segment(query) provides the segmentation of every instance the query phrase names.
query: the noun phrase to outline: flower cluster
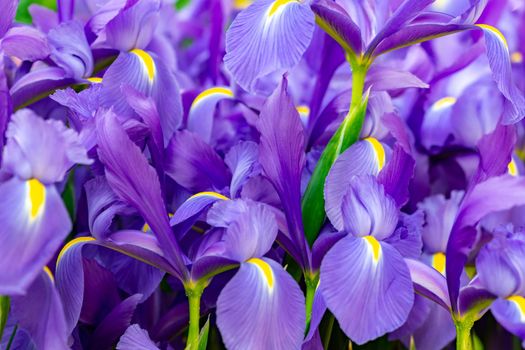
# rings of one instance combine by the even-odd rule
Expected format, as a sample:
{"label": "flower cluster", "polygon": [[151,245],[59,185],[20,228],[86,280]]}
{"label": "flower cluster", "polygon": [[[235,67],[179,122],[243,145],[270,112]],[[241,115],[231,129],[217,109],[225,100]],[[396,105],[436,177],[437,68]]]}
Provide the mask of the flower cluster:
{"label": "flower cluster", "polygon": [[358,348],[369,341],[382,348],[393,346],[431,350],[454,346],[462,350],[489,348],[506,349],[525,341],[525,95],[525,3],[521,0],[77,0],[35,1],[0,0],[0,269],[0,349],[188,349],[273,350]]}

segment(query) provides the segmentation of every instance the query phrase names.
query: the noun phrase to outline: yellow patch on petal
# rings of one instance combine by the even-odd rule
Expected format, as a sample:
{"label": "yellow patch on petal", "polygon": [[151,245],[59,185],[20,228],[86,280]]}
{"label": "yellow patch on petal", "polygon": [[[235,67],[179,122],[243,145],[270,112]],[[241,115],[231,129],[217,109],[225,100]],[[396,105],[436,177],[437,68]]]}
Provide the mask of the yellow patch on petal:
{"label": "yellow patch on petal", "polygon": [[301,106],[297,106],[296,109],[299,114],[307,116],[309,115],[310,111],[309,107],[304,105],[299,105]]}
{"label": "yellow patch on petal", "polygon": [[518,169],[516,163],[514,159],[511,159],[511,160],[508,165],[508,173],[513,176],[518,176]]}
{"label": "yellow patch on petal", "polygon": [[369,137],[364,139],[366,140],[364,141],[368,141],[372,146],[378,162],[378,168],[380,172],[384,166],[385,162],[385,151],[383,146],[376,138],[372,137]]}
{"label": "yellow patch on petal", "polygon": [[100,77],[91,77],[87,79],[89,82],[96,83],[102,83],[102,78]]}
{"label": "yellow patch on petal", "polygon": [[523,61],[523,55],[519,52],[515,52],[510,56],[511,62],[516,63],[522,63]]}
{"label": "yellow patch on petal", "polygon": [[191,199],[203,196],[210,196],[223,200],[229,200],[229,198],[219,193],[210,191],[203,191],[205,192],[200,192],[189,197],[189,199]]}
{"label": "yellow patch on petal", "polygon": [[148,76],[149,80],[151,81],[154,79],[155,75],[155,63],[152,57],[148,53],[143,50],[139,49],[134,49],[130,51],[130,52],[134,54],[140,58],[142,62],[146,69]]}
{"label": "yellow patch on petal", "polygon": [[432,259],[432,267],[442,274],[443,275],[445,275],[446,267],[446,257],[444,253],[440,252],[433,254]]}
{"label": "yellow patch on petal", "polygon": [[269,264],[264,261],[264,260],[257,258],[252,258],[247,261],[247,262],[255,265],[259,268],[266,280],[270,289],[273,288],[274,283],[273,272]]}
{"label": "yellow patch on petal", "polygon": [[363,237],[365,240],[369,245],[372,250],[374,262],[376,262],[379,260],[381,252],[381,246],[377,239],[373,236],[369,235]]}
{"label": "yellow patch on petal", "polygon": [[525,322],[525,298],[521,296],[517,295],[514,295],[509,297],[506,299],[512,302],[513,302],[518,309],[520,313],[521,322]]}
{"label": "yellow patch on petal", "polygon": [[43,270],[48,276],[53,283],[55,283],[55,280],[53,275],[50,269],[46,266],[44,266]]}
{"label": "yellow patch on petal", "polygon": [[497,36],[504,44],[508,49],[508,44],[506,39],[499,29],[496,28],[490,25],[484,24],[476,24],[476,26],[490,31],[497,35]]}
{"label": "yellow patch on petal", "polygon": [[271,17],[281,6],[284,6],[292,2],[297,1],[295,0],[275,0],[270,8],[269,15],[267,16]]}
{"label": "yellow patch on petal", "polygon": [[231,89],[222,87],[215,87],[203,91],[196,97],[192,103],[192,107],[194,106],[201,101],[208,97],[215,95],[220,95],[218,94],[226,95],[230,97],[233,97],[234,95]]}
{"label": "yellow patch on petal", "polygon": [[36,179],[32,179],[27,181],[28,191],[28,205],[30,212],[30,217],[32,221],[38,216],[42,209],[45,203],[46,189],[44,185],[40,181]]}
{"label": "yellow patch on petal", "polygon": [[58,256],[56,264],[58,265],[64,254],[73,246],[79,243],[94,241],[95,241],[95,238],[85,236],[87,237],[79,237],[74,239],[70,241],[63,247]]}
{"label": "yellow patch on petal", "polygon": [[457,102],[457,99],[454,97],[452,97],[448,96],[450,97],[445,97],[437,101],[433,104],[432,108],[437,110],[449,107],[453,105]]}
{"label": "yellow patch on petal", "polygon": [[233,3],[233,5],[234,9],[239,10],[245,9],[246,8],[250,6],[253,2],[252,0],[234,0]]}

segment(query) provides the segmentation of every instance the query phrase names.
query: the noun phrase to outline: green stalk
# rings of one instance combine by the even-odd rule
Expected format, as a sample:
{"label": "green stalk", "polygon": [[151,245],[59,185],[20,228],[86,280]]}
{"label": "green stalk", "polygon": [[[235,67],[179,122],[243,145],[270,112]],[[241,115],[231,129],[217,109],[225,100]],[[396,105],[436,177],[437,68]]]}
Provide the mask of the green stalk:
{"label": "green stalk", "polygon": [[455,322],[457,338],[456,339],[456,350],[473,350],[472,343],[471,330],[474,324],[473,320],[464,319],[462,320],[456,320]]}
{"label": "green stalk", "polygon": [[306,330],[305,334],[309,332],[310,325],[314,299],[316,290],[319,282],[319,273],[312,273],[310,274],[305,274],[306,294]]}
{"label": "green stalk", "polygon": [[187,342],[186,349],[193,350],[198,350],[199,341],[200,325],[199,326],[200,318],[200,303],[202,294],[205,287],[202,283],[191,283],[185,286],[186,295],[187,295],[189,303],[189,326]]}
{"label": "green stalk", "polygon": [[316,166],[302,200],[302,209],[304,229],[306,237],[311,246],[314,242],[325,219],[324,200],[324,183],[331,167],[339,155],[358,140],[362,127],[366,110],[367,98],[363,99],[363,94],[366,75],[368,69],[368,65],[362,64],[360,65],[352,65],[352,98],[348,114],[329,142],[322,154]]}
{"label": "green stalk", "polygon": [[2,339],[3,332],[6,324],[10,308],[10,299],[8,296],[4,296],[0,295],[0,339]]}

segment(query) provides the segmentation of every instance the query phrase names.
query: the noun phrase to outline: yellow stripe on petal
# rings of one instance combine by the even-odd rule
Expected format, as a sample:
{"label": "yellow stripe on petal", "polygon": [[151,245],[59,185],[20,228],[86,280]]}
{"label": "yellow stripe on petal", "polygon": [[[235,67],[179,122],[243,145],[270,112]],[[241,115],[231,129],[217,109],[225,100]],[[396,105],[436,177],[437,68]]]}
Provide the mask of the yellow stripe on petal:
{"label": "yellow stripe on petal", "polygon": [[222,87],[215,87],[203,91],[196,97],[192,103],[192,107],[203,100],[211,96],[216,95],[225,95],[231,97],[235,96],[234,95],[233,91],[231,89]]}
{"label": "yellow stripe on petal", "polygon": [[377,239],[373,236],[369,235],[363,237],[368,244],[372,251],[373,255],[374,262],[376,262],[379,260],[381,252],[381,246]]}
{"label": "yellow stripe on petal", "polygon": [[446,257],[444,253],[440,252],[433,254],[432,259],[432,267],[442,274],[443,275],[445,275],[446,267]]}
{"label": "yellow stripe on petal", "polygon": [[511,160],[508,165],[508,173],[513,176],[518,176],[518,170],[517,165],[514,159],[511,159]]}
{"label": "yellow stripe on petal", "polygon": [[155,75],[155,63],[152,57],[148,53],[143,50],[139,49],[132,49],[134,50],[129,51],[137,56],[138,56],[146,69],[148,76],[149,80],[151,81],[154,79]]}
{"label": "yellow stripe on petal", "polygon": [[55,283],[55,280],[53,275],[50,269],[46,266],[44,266],[43,270],[48,276],[53,283]]}
{"label": "yellow stripe on petal", "polygon": [[310,111],[309,107],[304,105],[299,105],[301,106],[297,106],[296,109],[297,110],[299,114],[307,116],[309,115]]}
{"label": "yellow stripe on petal", "polygon": [[58,265],[64,254],[72,247],[77,244],[85,242],[95,241],[95,238],[86,236],[84,237],[79,237],[74,239],[70,241],[63,247],[58,256],[56,264]]}
{"label": "yellow stripe on petal", "polygon": [[516,63],[522,63],[523,61],[523,55],[519,52],[515,52],[510,56],[511,62]]}
{"label": "yellow stripe on petal", "polygon": [[518,309],[520,313],[520,316],[521,322],[525,322],[525,298],[521,296],[517,295],[514,295],[509,297],[506,299],[512,302],[513,302]]}
{"label": "yellow stripe on petal", "polygon": [[275,0],[270,8],[270,10],[268,16],[270,17],[276,13],[274,12],[277,12],[279,8],[288,4],[292,2],[294,2],[297,0]]}
{"label": "yellow stripe on petal", "polygon": [[223,200],[229,200],[229,198],[219,193],[210,191],[203,191],[205,192],[200,192],[191,196],[189,199],[191,199],[204,196],[209,196],[217,198]]}
{"label": "yellow stripe on petal", "polygon": [[384,166],[385,162],[385,151],[383,146],[376,138],[372,137],[369,137],[364,140],[368,142],[372,145],[378,164],[378,168],[380,172]]}
{"label": "yellow stripe on petal", "polygon": [[38,216],[42,209],[45,203],[46,189],[44,185],[40,181],[36,179],[32,179],[27,181],[28,193],[28,205],[30,212],[30,217],[32,221]]}
{"label": "yellow stripe on petal", "polygon": [[453,105],[457,102],[457,98],[453,97],[448,96],[450,97],[445,97],[437,101],[433,104],[432,108],[436,110],[443,109],[449,107]]}
{"label": "yellow stripe on petal", "polygon": [[484,24],[476,24],[476,26],[490,31],[497,35],[497,36],[504,44],[508,49],[508,44],[506,39],[499,29],[496,28],[490,25]]}
{"label": "yellow stripe on petal", "polygon": [[102,78],[100,77],[89,77],[91,78],[87,78],[88,81],[94,83],[102,83]]}
{"label": "yellow stripe on petal", "polygon": [[266,280],[270,289],[272,289],[274,284],[273,272],[269,264],[264,261],[264,260],[257,258],[252,258],[247,261],[247,262],[255,265],[259,268]]}

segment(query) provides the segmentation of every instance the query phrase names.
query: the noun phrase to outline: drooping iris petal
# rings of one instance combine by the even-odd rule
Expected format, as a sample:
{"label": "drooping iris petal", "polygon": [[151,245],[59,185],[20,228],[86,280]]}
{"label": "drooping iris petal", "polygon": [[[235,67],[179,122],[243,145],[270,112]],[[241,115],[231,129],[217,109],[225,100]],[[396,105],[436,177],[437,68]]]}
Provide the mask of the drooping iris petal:
{"label": "drooping iris petal", "polygon": [[278,264],[272,260],[265,258],[261,259],[252,259],[242,264],[238,272],[228,283],[221,292],[217,301],[217,323],[226,347],[232,350],[257,349],[270,349],[281,350],[300,349],[303,340],[305,324],[304,296],[294,279]]}
{"label": "drooping iris petal", "polygon": [[12,315],[18,322],[19,326],[28,332],[32,339],[37,349],[53,349],[62,350],[69,349],[68,342],[68,334],[66,330],[66,324],[62,302],[55,287],[53,277],[48,269],[47,272],[41,271],[28,289],[26,295],[13,297],[11,301],[12,305]]}
{"label": "drooping iris petal", "polygon": [[256,143],[249,141],[244,141],[232,147],[226,155],[224,160],[233,174],[230,186],[230,196],[234,198],[237,196],[239,191],[246,181],[251,177],[259,174],[260,170],[260,165],[258,164],[259,148]]}
{"label": "drooping iris petal", "polygon": [[314,27],[314,15],[308,3],[291,0],[286,1],[280,0],[257,0],[245,10],[241,11],[233,21],[226,34],[226,54],[224,58],[225,65],[239,85],[247,91],[255,91],[257,80],[273,72],[281,72],[291,69],[296,65],[307,48],[313,35]]}
{"label": "drooping iris petal", "polygon": [[505,126],[503,125],[497,125],[495,130],[491,133],[483,136],[477,145],[479,151],[481,163],[475,181],[480,182],[488,178],[505,174],[508,170],[508,166],[512,159],[512,156],[517,139],[514,125]]}
{"label": "drooping iris petal", "polygon": [[107,23],[105,27],[105,44],[113,48],[123,51],[135,49],[144,49],[152,39],[159,20],[160,0],[128,0],[125,5],[116,16]]}
{"label": "drooping iris petal", "polygon": [[329,1],[320,1],[312,5],[312,9],[317,16],[316,23],[344,48],[346,52],[353,55],[357,55],[361,54],[363,43],[362,45],[361,33],[360,29],[352,20],[345,10],[336,3]]}
{"label": "drooping iris petal", "polygon": [[85,164],[93,163],[87,156],[85,148],[80,144],[78,134],[65,126],[62,122],[54,120],[45,120],[36,115],[33,111],[24,108],[13,115],[6,133],[7,141],[3,156],[3,169],[23,179],[37,178],[45,184],[62,181],[67,170],[76,163]]}
{"label": "drooping iris petal", "polygon": [[69,232],[72,226],[68,213],[56,188],[52,185],[45,185],[35,179],[25,181],[14,177],[0,185],[0,220],[3,228],[0,237],[0,293],[5,295],[22,294],[42,269],[54,255]]}
{"label": "drooping iris petal", "polygon": [[172,178],[180,185],[191,191],[197,192],[204,191],[220,191],[230,184],[231,175],[225,163],[213,148],[202,140],[197,134],[185,130],[176,133],[170,141],[167,147],[165,156],[166,168],[166,174]]}
{"label": "drooping iris petal", "polygon": [[212,137],[213,125],[213,121],[217,104],[222,100],[228,99],[232,99],[234,95],[232,90],[227,87],[214,87],[203,91],[194,99],[191,105],[188,117],[187,129],[199,135],[205,142],[210,143]]}
{"label": "drooping iris petal", "polygon": [[[0,51],[0,134],[4,135],[9,121],[12,113],[12,104],[11,97],[9,92],[8,81],[6,74],[4,62],[4,54]],[[0,154],[4,155],[3,154],[3,149],[6,142],[2,139],[0,142]]]}
{"label": "drooping iris petal", "polygon": [[367,140],[358,141],[341,154],[334,163],[326,179],[324,191],[325,203],[327,216],[334,227],[339,230],[343,230],[343,221],[341,207],[345,193],[353,177],[359,175],[377,175],[384,165],[385,161],[385,154],[383,146],[376,139],[370,138]]}
{"label": "drooping iris petal", "polygon": [[125,332],[120,339],[116,347],[119,350],[137,349],[150,350],[159,350],[159,349],[152,340],[151,340],[147,331],[143,329],[137,324],[132,324],[134,325],[129,326]]}
{"label": "drooping iris petal", "polygon": [[268,99],[262,109],[257,125],[261,138],[259,148],[259,161],[265,175],[274,187],[278,194],[285,212],[290,236],[295,243],[302,255],[301,265],[306,266],[308,262],[301,212],[301,192],[300,181],[305,161],[304,147],[305,141],[304,129],[297,111],[287,91],[287,80],[284,76],[281,84]]}
{"label": "drooping iris petal", "polygon": [[24,27],[14,27],[10,29],[2,39],[2,41],[0,45],[4,52],[10,56],[14,56],[22,60],[34,61],[44,59],[49,56],[50,52],[51,52],[48,41],[45,34],[34,28],[22,26]]}
{"label": "drooping iris petal", "polygon": [[342,201],[342,217],[344,229],[347,233],[357,236],[366,236],[371,235],[381,240],[391,236],[395,229],[398,221],[398,213],[397,208],[393,199],[385,194],[383,186],[378,183],[373,176],[360,176],[354,178],[350,184],[350,186]]}
{"label": "drooping iris petal", "polygon": [[449,291],[452,304],[455,307],[459,292],[461,275],[468,256],[476,239],[476,232],[473,227],[485,216],[490,213],[509,209],[515,206],[525,204],[525,179],[508,175],[494,177],[476,185],[466,196],[461,205],[459,213],[451,233],[447,246],[447,250],[446,273]]}
{"label": "drooping iris petal", "polygon": [[480,250],[476,260],[476,267],[480,283],[483,286],[489,291],[499,297],[505,298],[512,295],[525,293],[525,278],[524,274],[525,268],[525,262],[522,260],[525,253],[525,242],[517,239],[494,237],[491,241]]}
{"label": "drooping iris petal", "polygon": [[105,166],[106,179],[113,190],[121,199],[136,209],[142,216],[158,238],[165,256],[169,259],[178,271],[181,278],[186,272],[180,249],[170,227],[167,213],[162,196],[159,181],[155,170],[150,166],[138,147],[132,142],[118,122],[115,115],[110,111],[101,111],[96,117],[97,134],[99,147],[98,152],[100,160]]}
{"label": "drooping iris petal", "polygon": [[223,200],[228,200],[230,199],[221,194],[216,192],[201,192],[194,195],[189,198],[179,207],[170,220],[170,224],[173,226],[195,217],[201,214],[204,210],[208,209],[211,205],[218,201]]}
{"label": "drooping iris petal", "polygon": [[112,107],[117,114],[129,116],[133,114],[133,110],[127,102],[126,96],[122,91],[122,85],[128,85],[154,101],[161,121],[165,144],[180,125],[182,120],[182,105],[179,88],[174,75],[162,60],[158,59],[155,55],[139,49],[135,49],[129,52],[122,52],[107,70],[103,77],[104,92],[101,97],[103,106]]}
{"label": "drooping iris petal", "polygon": [[336,317],[341,327],[353,342],[361,344],[378,337],[401,326],[405,321],[412,307],[414,295],[410,273],[406,264],[400,254],[391,246],[387,243],[378,241],[371,236],[363,237],[357,237],[347,236],[338,242],[326,255],[321,266],[321,276],[322,282],[320,286],[323,296],[328,307]]}
{"label": "drooping iris petal", "polygon": [[521,296],[513,296],[506,299],[499,299],[494,302],[491,307],[491,311],[494,316],[500,325],[502,325],[506,330],[522,339],[525,339],[525,299]]}
{"label": "drooping iris petal", "polygon": [[90,77],[93,71],[94,63],[92,53],[86,38],[82,24],[77,21],[71,21],[62,23],[48,32],[48,37],[51,48],[51,58],[57,65],[65,70],[69,76],[79,79]]}

